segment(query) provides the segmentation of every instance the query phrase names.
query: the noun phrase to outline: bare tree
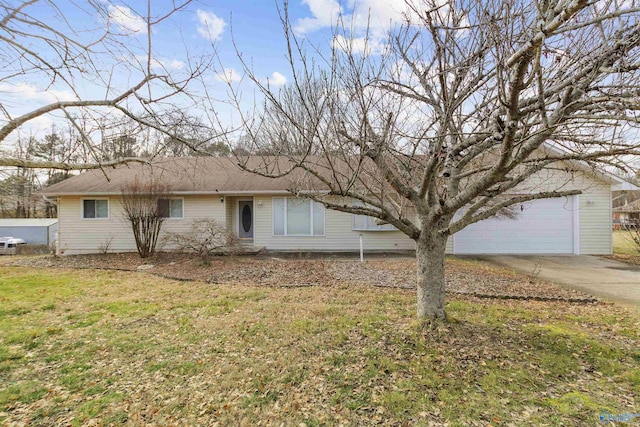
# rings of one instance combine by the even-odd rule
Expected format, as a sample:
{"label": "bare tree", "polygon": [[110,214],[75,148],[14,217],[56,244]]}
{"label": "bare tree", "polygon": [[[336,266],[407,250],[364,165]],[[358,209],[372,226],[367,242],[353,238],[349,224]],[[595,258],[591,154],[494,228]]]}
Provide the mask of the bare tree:
{"label": "bare tree", "polygon": [[[586,169],[624,168],[629,157],[640,154],[640,142],[636,135],[640,102],[640,13],[635,2],[573,0],[485,2],[466,0],[417,0],[406,4],[404,23],[393,28],[381,39],[373,31],[351,32],[355,25],[337,25],[329,52],[321,46],[310,47],[308,40],[295,34],[285,4],[282,13],[293,82],[280,92],[267,84],[245,64],[245,72],[266,98],[263,108],[255,108],[255,115],[243,114],[244,130],[243,141],[250,141],[253,148],[244,152],[264,152],[264,143],[276,157],[264,157],[259,167],[238,157],[246,169],[268,177],[291,176],[293,190],[323,203],[327,208],[374,217],[397,228],[416,242],[417,272],[417,313],[419,318],[445,318],[444,265],[447,238],[470,224],[492,217],[510,206],[537,199],[572,196],[583,190],[572,185]],[[539,176],[551,170],[566,179],[553,188],[534,184]],[[236,99],[240,115],[243,110],[239,93]],[[316,188],[315,194],[301,191]]]}
{"label": "bare tree", "polygon": [[[209,156],[213,155],[224,156],[228,155],[230,151],[224,140],[218,140],[218,135],[207,122],[198,116],[182,111],[178,111],[173,113],[166,118],[165,123],[166,128],[165,132],[156,135],[156,140],[153,148],[155,153],[160,156],[175,157]],[[193,114],[199,111],[192,111]]]}
{"label": "bare tree", "polygon": [[146,258],[152,255],[155,251],[158,240],[164,220],[168,215],[162,202],[169,199],[170,195],[167,186],[155,181],[147,182],[141,182],[136,179],[121,190],[122,200],[123,214],[126,221],[131,225],[138,252],[141,258]]}
{"label": "bare tree", "polygon": [[[0,216],[20,218],[29,218],[37,216],[39,198],[34,194],[40,187],[40,183],[37,175],[35,171],[31,169],[20,167],[13,168],[2,168],[2,173],[8,177],[0,182]],[[18,157],[26,159],[33,159],[37,140],[32,137],[27,137],[19,136],[15,143],[12,154]]]}
{"label": "bare tree", "polygon": [[[84,151],[89,153],[89,159],[27,159],[0,153],[0,166],[12,166],[69,170],[93,168],[136,160],[133,150],[101,150],[101,125],[105,117],[135,120],[138,124],[173,136],[165,122],[173,113],[184,108],[183,102],[194,104],[187,89],[210,66],[210,56],[190,56],[186,48],[184,54],[188,61],[180,62],[180,67],[172,67],[170,62],[156,55],[153,35],[161,29],[156,29],[190,4],[192,0],[159,4],[148,0],[143,12],[119,2],[92,0],[79,3],[69,2],[62,6],[55,0],[24,0],[0,3],[0,143],[0,150],[13,141],[15,132],[35,121],[47,117],[56,122],[66,121],[80,135]],[[26,90],[37,94],[43,104],[26,110],[24,103],[11,102],[11,96]]]}

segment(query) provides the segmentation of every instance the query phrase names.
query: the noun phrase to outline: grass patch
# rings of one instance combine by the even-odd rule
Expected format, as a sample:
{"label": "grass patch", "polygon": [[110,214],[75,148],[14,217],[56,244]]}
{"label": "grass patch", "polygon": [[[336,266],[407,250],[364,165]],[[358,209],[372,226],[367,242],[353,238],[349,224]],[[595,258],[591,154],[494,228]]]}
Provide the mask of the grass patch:
{"label": "grass patch", "polygon": [[631,256],[640,257],[640,249],[635,243],[632,239],[628,232],[624,230],[617,230],[613,232],[613,249],[615,254],[618,254]]}
{"label": "grass patch", "polygon": [[35,273],[25,268],[3,268],[0,277],[0,300],[2,304],[0,308],[0,316],[19,316],[35,310],[42,310],[46,311],[54,309],[58,302],[80,293],[83,282],[86,278],[79,279],[76,274],[71,273],[55,274],[47,274]]}
{"label": "grass patch", "polygon": [[[115,403],[121,402],[124,399],[121,393],[112,392],[82,403],[78,409],[78,417],[73,421],[72,425],[80,426],[85,424],[87,420],[95,418],[105,413],[110,406]],[[121,418],[123,413],[121,412],[116,412],[108,416],[109,419],[116,418]]]}
{"label": "grass patch", "polygon": [[637,315],[616,306],[478,299],[458,297],[450,299],[447,309],[453,321],[423,329],[414,318],[414,293],[395,289],[380,289],[356,285],[284,289],[234,286],[169,281],[133,273],[14,269],[0,267],[2,294],[9,302],[0,315],[0,423],[30,422],[53,426],[73,417],[76,426],[95,420],[100,425],[147,423],[161,425],[251,424],[362,425],[374,423],[393,425],[468,425],[474,423],[498,425],[591,425],[601,411],[621,413],[639,410],[630,406],[640,392],[640,320]]}
{"label": "grass patch", "polygon": [[46,394],[46,389],[35,381],[25,381],[10,385],[0,390],[0,408],[4,407],[8,404],[18,402],[28,404],[36,401]]}
{"label": "grass patch", "polygon": [[575,391],[564,394],[557,398],[552,398],[547,401],[552,406],[557,408],[562,414],[569,415],[575,413],[576,409],[593,413],[595,413],[602,408],[601,404],[593,400],[591,396],[581,392]]}

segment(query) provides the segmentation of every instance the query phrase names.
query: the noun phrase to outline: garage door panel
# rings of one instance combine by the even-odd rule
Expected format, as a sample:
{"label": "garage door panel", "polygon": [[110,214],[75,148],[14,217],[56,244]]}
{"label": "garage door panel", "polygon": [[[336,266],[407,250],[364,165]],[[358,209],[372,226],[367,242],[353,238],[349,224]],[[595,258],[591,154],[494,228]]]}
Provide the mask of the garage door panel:
{"label": "garage door panel", "polygon": [[454,253],[461,254],[569,254],[573,253],[573,216],[571,199],[566,198],[559,199],[542,199],[515,206],[516,217],[512,219],[508,218],[493,218],[470,225],[454,235]]}

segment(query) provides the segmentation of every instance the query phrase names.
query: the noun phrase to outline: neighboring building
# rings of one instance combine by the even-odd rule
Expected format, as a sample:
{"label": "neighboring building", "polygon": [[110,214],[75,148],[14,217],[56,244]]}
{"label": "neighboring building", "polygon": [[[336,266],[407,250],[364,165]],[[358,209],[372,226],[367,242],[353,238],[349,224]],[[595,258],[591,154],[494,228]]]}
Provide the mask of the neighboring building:
{"label": "neighboring building", "polygon": [[0,237],[13,237],[25,240],[27,244],[34,245],[52,245],[55,240],[55,236],[58,229],[58,219],[15,219],[0,219]]}
{"label": "neighboring building", "polygon": [[629,225],[640,226],[640,199],[627,204],[613,209],[614,221],[614,226],[619,225]]}
{"label": "neighboring building", "polygon": [[[229,157],[157,159],[152,165],[134,164],[83,173],[43,190],[42,194],[58,197],[59,247],[63,254],[97,253],[107,246],[111,252],[135,251],[135,244],[129,224],[123,219],[121,200],[122,188],[135,179],[153,179],[169,186],[173,195],[165,208],[169,217],[163,225],[164,232],[188,231],[194,219],[205,218],[216,219],[238,234],[245,244],[272,250],[293,251],[357,251],[361,234],[367,251],[411,250],[415,248],[414,241],[388,225],[378,225],[374,219],[326,209],[321,204],[296,197],[288,190],[305,181],[307,191],[322,191],[322,187],[301,172],[286,178],[266,178],[239,169]],[[612,225],[611,186],[622,181],[612,177],[594,173],[587,169],[578,171],[554,168],[538,174],[518,191],[559,188],[566,190],[576,187],[584,192],[580,195],[555,199],[542,199],[515,206],[516,219],[494,218],[471,225],[449,239],[447,252],[457,254],[500,253],[521,254],[612,254]]]}
{"label": "neighboring building", "polygon": [[636,190],[616,190],[616,188],[613,188],[612,195],[612,205],[614,209],[631,203],[637,200],[640,200],[640,191]]}

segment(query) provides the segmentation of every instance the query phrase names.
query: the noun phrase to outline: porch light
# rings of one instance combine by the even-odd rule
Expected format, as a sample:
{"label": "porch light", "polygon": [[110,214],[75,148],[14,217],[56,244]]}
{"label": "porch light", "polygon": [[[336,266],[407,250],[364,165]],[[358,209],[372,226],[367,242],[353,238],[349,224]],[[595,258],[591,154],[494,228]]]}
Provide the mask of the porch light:
{"label": "porch light", "polygon": [[223,203],[224,203],[225,200],[223,195],[220,199],[220,202]]}
{"label": "porch light", "polygon": [[258,200],[257,205],[258,207],[262,207],[263,206],[263,202],[262,200]]}

